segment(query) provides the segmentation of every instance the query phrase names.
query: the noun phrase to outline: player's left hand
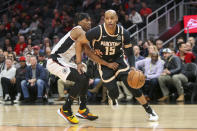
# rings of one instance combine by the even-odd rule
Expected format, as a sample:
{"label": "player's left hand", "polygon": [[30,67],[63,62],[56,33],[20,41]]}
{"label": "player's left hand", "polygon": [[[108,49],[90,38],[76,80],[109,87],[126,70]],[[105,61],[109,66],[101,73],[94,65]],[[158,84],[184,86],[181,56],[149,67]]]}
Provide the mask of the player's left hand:
{"label": "player's left hand", "polygon": [[79,64],[77,64],[77,69],[80,75],[81,74],[85,72],[83,72],[83,68],[85,68],[85,66],[81,63]]}
{"label": "player's left hand", "polygon": [[132,67],[131,66],[130,70],[138,70],[136,68]]}

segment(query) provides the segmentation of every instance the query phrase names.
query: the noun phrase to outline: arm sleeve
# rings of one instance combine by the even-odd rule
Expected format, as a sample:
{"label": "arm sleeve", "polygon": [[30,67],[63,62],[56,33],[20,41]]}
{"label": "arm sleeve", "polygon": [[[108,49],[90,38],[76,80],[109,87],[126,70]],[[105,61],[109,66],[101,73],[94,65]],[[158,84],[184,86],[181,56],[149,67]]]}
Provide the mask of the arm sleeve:
{"label": "arm sleeve", "polygon": [[87,39],[90,43],[90,44],[92,48],[92,41],[94,40],[98,40],[101,34],[100,33],[100,27],[98,26],[95,27],[86,32],[86,34],[85,34]]}
{"label": "arm sleeve", "polygon": [[[125,54],[127,56],[129,65],[132,67],[135,67],[135,59],[133,51],[133,47],[132,46],[128,48],[124,48]],[[130,35],[130,33],[124,29],[124,42],[123,40],[124,47],[130,44],[131,44]]]}

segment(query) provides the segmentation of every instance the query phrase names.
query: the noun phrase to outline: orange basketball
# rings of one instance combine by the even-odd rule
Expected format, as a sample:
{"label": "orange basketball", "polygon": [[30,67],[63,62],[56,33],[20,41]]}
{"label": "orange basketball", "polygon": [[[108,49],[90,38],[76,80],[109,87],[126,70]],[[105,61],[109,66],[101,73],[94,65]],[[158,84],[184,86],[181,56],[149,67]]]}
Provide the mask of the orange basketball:
{"label": "orange basketball", "polygon": [[129,86],[133,88],[138,89],[142,87],[144,85],[145,81],[145,77],[143,73],[141,71],[137,70],[130,70],[130,72],[128,74],[127,81]]}

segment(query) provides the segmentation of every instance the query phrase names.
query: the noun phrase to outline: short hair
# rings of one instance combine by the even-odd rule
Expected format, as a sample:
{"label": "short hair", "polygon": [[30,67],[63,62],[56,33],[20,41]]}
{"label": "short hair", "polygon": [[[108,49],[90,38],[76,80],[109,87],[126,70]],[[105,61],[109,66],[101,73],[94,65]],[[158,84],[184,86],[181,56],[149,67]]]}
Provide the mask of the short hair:
{"label": "short hair", "polygon": [[13,62],[13,60],[12,59],[8,57],[8,58],[5,59],[8,60],[9,60]]}
{"label": "short hair", "polygon": [[151,53],[150,56],[157,55],[157,57],[159,57],[159,53],[155,51]]}
{"label": "short hair", "polygon": [[178,45],[178,50],[183,44],[187,44],[185,42],[181,42],[179,43],[178,43],[177,47]]}
{"label": "short hair", "polygon": [[90,17],[88,13],[76,13],[75,16],[74,21],[77,26],[78,23],[79,22],[84,19],[89,19]]}

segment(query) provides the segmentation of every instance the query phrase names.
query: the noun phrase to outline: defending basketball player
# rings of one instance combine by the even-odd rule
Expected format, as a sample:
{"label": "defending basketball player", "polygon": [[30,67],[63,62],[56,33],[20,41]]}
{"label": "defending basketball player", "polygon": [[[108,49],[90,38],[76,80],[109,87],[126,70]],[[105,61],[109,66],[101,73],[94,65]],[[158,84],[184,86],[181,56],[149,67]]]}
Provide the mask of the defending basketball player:
{"label": "defending basketball player", "polygon": [[[147,113],[148,113],[149,117],[148,119],[151,121],[157,121],[159,118],[157,114],[151,108],[148,104],[144,96],[141,91],[142,90],[132,88],[130,87],[129,86],[127,81],[128,73],[129,72],[131,67],[135,67],[135,61],[133,53],[132,45],[130,39],[130,33],[123,28],[122,26],[118,25],[117,24],[118,20],[118,16],[114,10],[107,10],[105,13],[104,19],[104,23],[103,25],[99,25],[92,29],[87,32],[86,32],[85,36],[82,37],[80,41],[82,43],[91,43],[91,46],[102,59],[108,62],[117,62],[119,65],[117,70],[113,70],[107,67],[100,64],[99,64],[98,68],[99,72],[101,78],[104,83],[104,85],[108,90],[108,94],[110,98],[110,102],[109,103],[116,106],[118,103],[117,99],[119,95],[119,91],[117,86],[116,84],[117,80],[121,80],[132,94],[133,94],[138,101],[144,108]],[[80,54],[77,54],[77,62],[81,62],[80,58],[81,58]],[[125,58],[122,49],[124,49],[124,51],[128,59],[128,64]]]}
{"label": "defending basketball player", "polygon": [[91,26],[90,16],[86,13],[80,13],[75,16],[75,21],[78,26],[75,27],[62,38],[52,50],[50,59],[47,62],[47,68],[49,72],[57,76],[64,81],[69,80],[75,82],[75,83],[74,87],[70,89],[69,94],[69,96],[62,108],[58,110],[58,114],[66,120],[70,122],[71,123],[76,124],[79,122],[77,118],[73,115],[71,108],[74,99],[77,99],[78,96],[80,96],[80,106],[77,114],[75,115],[79,117],[90,120],[94,120],[98,118],[98,116],[92,114],[86,106],[86,96],[88,89],[88,84],[89,80],[84,73],[79,74],[77,70],[77,64],[79,66],[78,67],[82,67],[82,63],[75,63],[71,62],[72,58],[76,55],[76,51],[81,54],[84,48],[86,53],[90,58],[99,63],[106,66],[111,69],[114,70],[118,67],[118,64],[114,62],[115,63],[109,63],[101,59],[91,51],[89,46],[83,44],[83,48],[81,43],[76,44],[76,42],[83,34],[84,36],[85,31],[89,30]]}

